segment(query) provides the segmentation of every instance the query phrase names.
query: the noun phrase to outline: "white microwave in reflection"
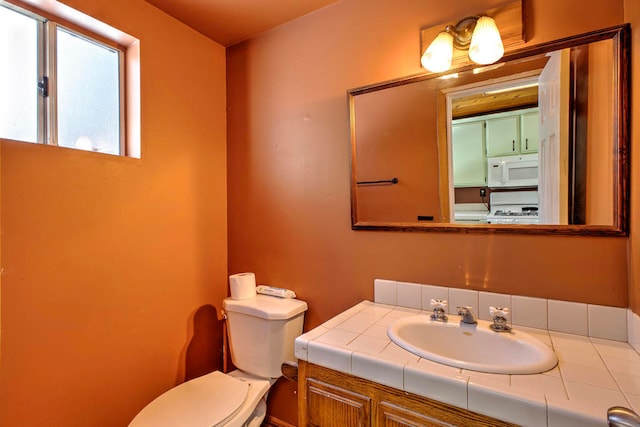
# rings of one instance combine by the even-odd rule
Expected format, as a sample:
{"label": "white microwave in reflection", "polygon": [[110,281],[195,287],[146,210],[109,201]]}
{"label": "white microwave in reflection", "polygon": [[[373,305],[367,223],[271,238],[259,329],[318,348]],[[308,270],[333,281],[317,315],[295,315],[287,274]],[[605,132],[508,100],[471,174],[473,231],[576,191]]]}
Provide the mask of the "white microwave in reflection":
{"label": "white microwave in reflection", "polygon": [[529,154],[525,155],[521,155],[497,157],[488,158],[488,187],[493,188],[518,187],[529,187],[538,185],[539,163],[538,158],[538,154]]}

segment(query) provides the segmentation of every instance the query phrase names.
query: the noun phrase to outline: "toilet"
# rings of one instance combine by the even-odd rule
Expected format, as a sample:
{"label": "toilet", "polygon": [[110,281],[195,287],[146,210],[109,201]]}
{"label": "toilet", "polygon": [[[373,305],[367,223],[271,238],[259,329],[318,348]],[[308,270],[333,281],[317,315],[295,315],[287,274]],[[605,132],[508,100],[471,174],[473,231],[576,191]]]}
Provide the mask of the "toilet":
{"label": "toilet", "polygon": [[233,363],[238,369],[227,374],[217,371],[183,383],[166,392],[147,405],[130,423],[128,427],[212,427],[216,426],[235,427],[259,427],[266,414],[266,402],[269,389],[281,375],[281,364],[288,360],[294,360],[294,339],[302,333],[304,314],[308,305],[301,300],[263,295],[257,295],[249,299],[237,300],[227,298],[222,303],[227,316],[230,350]]}

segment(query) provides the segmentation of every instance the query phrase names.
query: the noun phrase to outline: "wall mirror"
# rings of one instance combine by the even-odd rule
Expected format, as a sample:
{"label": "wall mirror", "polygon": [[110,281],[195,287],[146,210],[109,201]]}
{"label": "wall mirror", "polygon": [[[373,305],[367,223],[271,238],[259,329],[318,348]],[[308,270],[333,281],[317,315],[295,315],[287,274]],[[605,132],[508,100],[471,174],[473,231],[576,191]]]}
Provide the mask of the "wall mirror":
{"label": "wall mirror", "polygon": [[480,68],[465,67],[442,75],[425,74],[348,90],[351,132],[351,196],[353,229],[385,230],[539,234],[546,233],[623,236],[628,234],[628,130],[630,30],[628,24],[512,51],[498,63]]}

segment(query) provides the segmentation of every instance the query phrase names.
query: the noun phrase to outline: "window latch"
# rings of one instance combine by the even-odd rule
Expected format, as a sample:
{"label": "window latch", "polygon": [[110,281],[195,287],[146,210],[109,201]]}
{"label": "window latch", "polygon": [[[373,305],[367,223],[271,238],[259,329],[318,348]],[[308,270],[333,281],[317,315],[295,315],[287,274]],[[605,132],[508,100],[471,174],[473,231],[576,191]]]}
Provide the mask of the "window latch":
{"label": "window latch", "polygon": [[43,97],[48,97],[48,91],[49,87],[48,82],[48,78],[47,76],[43,76],[41,81],[37,85],[39,90],[40,90]]}

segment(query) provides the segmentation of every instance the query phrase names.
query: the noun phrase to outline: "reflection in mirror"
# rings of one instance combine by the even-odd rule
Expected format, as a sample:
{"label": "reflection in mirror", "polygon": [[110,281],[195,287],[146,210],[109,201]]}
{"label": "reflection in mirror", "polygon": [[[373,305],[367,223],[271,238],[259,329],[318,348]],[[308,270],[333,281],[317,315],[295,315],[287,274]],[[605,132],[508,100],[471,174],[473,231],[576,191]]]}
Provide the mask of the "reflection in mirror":
{"label": "reflection in mirror", "polygon": [[[452,182],[454,219],[457,223],[474,221],[501,224],[572,224],[613,225],[613,117],[613,44],[610,39],[547,53],[532,61],[528,77],[493,78],[489,83],[467,87],[462,84],[446,95],[452,120],[450,145],[453,174]],[[481,189],[486,196],[479,196]]]}
{"label": "reflection in mirror", "polygon": [[[438,154],[437,134],[432,130],[436,128],[437,106],[435,100],[436,80],[426,80],[409,85],[396,86],[385,90],[359,95],[354,106],[356,117],[366,118],[366,123],[376,123],[373,127],[356,125],[357,139],[363,142],[357,146],[358,166],[357,184],[358,213],[364,221],[380,221],[407,222],[416,221],[418,215],[434,217],[432,221],[441,222],[439,197]],[[368,184],[368,182],[390,179],[398,177],[398,184],[386,183]]]}
{"label": "reflection in mirror", "polygon": [[627,186],[627,72],[628,26],[620,27],[517,51],[507,56],[503,62],[486,67],[460,71],[444,77],[420,76],[349,91],[352,134],[352,228],[458,231],[483,231],[550,232],[616,235],[626,234]]}

